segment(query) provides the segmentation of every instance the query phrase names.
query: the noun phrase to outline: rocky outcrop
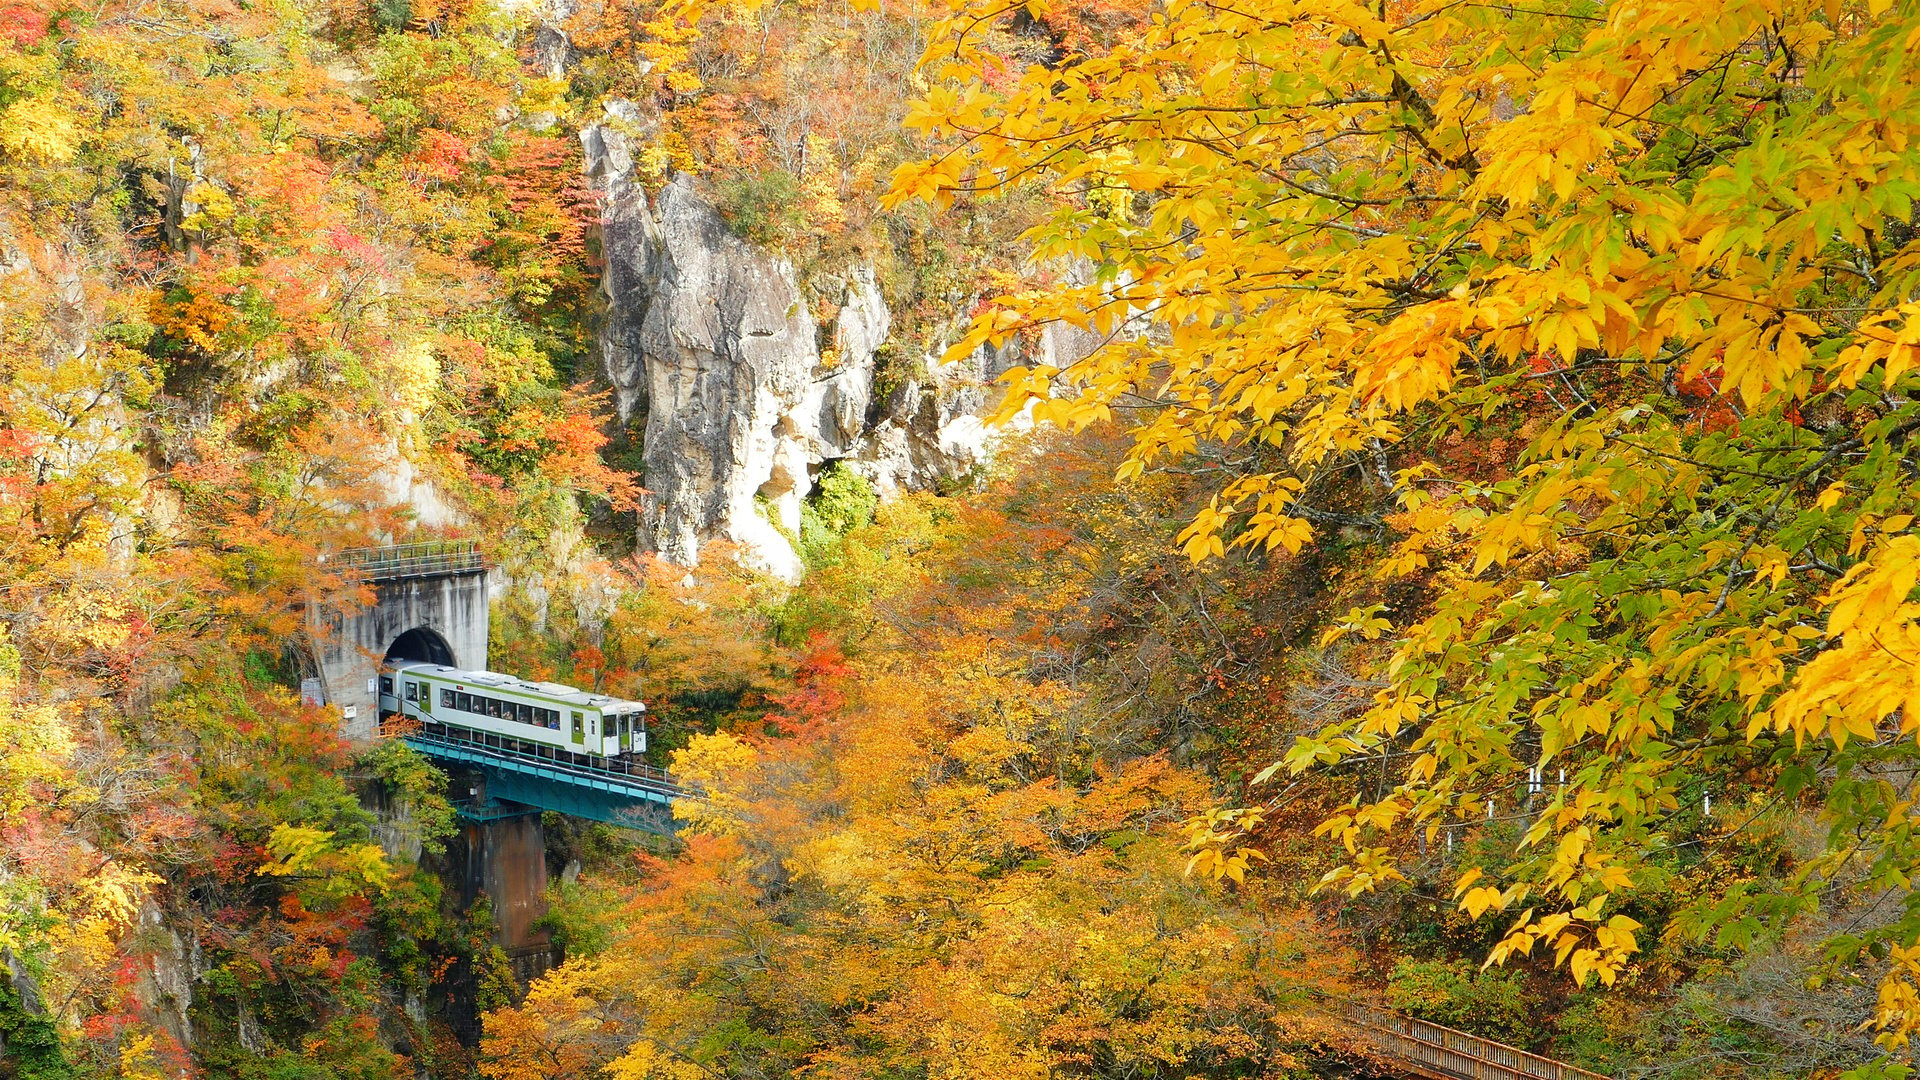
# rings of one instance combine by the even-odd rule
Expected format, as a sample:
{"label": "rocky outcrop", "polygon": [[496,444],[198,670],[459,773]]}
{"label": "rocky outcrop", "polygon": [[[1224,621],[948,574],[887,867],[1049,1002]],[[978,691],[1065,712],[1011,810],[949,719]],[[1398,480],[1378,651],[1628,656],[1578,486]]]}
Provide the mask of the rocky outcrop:
{"label": "rocky outcrop", "polygon": [[190,930],[184,937],[173,921],[168,919],[160,906],[150,900],[139,910],[133,976],[133,994],[147,1016],[181,1048],[191,1048],[196,1044],[190,1019],[194,984],[208,972],[198,936]]}
{"label": "rocky outcrop", "polygon": [[790,580],[802,569],[793,545],[804,501],[827,463],[844,462],[885,494],[964,475],[981,463],[994,437],[979,417],[989,400],[987,383],[1012,361],[984,352],[971,364],[938,367],[922,357],[885,363],[893,320],[871,269],[856,267],[812,278],[811,299],[835,313],[821,326],[790,262],[735,235],[689,177],[679,176],[650,196],[635,179],[634,149],[648,136],[646,120],[634,107],[616,102],[605,120],[582,131],[588,171],[603,195],[604,288],[610,306],[601,339],[604,370],[622,420],[644,419],[645,504],[641,543],[677,562],[693,563],[705,541],[721,538],[738,544],[749,561]]}

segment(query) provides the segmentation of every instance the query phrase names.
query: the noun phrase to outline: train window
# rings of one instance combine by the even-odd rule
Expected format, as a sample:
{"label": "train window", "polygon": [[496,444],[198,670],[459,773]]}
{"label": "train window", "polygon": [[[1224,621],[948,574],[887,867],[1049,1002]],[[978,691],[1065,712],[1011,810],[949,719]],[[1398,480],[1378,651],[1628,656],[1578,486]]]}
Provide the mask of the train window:
{"label": "train window", "polygon": [[394,684],[392,676],[381,676],[379,685],[381,694],[386,695],[391,695],[394,691]]}
{"label": "train window", "polygon": [[489,697],[487,700],[487,715],[492,718],[502,718],[503,712],[503,703],[500,699],[496,699]]}
{"label": "train window", "polygon": [[455,703],[454,708],[464,712],[472,712],[472,696],[466,692],[457,692],[455,695]]}
{"label": "train window", "polygon": [[549,729],[558,730],[559,726],[559,714],[558,710],[547,709],[543,711],[543,725]]}
{"label": "train window", "polygon": [[411,681],[404,681],[404,697],[407,702],[417,702],[417,684]]}
{"label": "train window", "polygon": [[440,704],[442,708],[454,708],[454,691],[443,687],[440,691]]}
{"label": "train window", "polygon": [[529,724],[533,723],[532,716],[532,707],[524,703],[518,703],[516,706],[516,718],[520,723]]}

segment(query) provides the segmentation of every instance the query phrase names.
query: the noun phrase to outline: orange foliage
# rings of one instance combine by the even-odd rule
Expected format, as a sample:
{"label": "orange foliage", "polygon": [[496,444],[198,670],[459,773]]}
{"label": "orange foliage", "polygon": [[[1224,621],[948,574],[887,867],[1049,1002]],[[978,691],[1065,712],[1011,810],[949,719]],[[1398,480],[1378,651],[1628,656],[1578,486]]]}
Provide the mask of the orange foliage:
{"label": "orange foliage", "polygon": [[[1075,529],[1014,519],[1003,508],[1032,499],[1032,491],[955,503],[924,496],[884,505],[875,524],[851,534],[821,586],[843,604],[795,657],[792,689],[769,694],[769,715],[730,734],[696,737],[674,755],[676,769],[706,785],[708,800],[682,808],[690,829],[678,858],[645,863],[646,881],[606,915],[607,948],[571,959],[551,980],[556,990],[587,1000],[615,1039],[576,1026],[559,1052],[553,1027],[529,1005],[487,1018],[484,1073],[499,1080],[544,1076],[532,1063],[564,1051],[573,1067],[617,1076],[690,1077],[701,1062],[733,1072],[851,1078],[905,1070],[937,1075],[1061,1076],[1089,1068],[1276,1076],[1294,1064],[1290,1026],[1276,1021],[1314,992],[1343,988],[1347,961],[1330,931],[1259,888],[1186,879],[1179,821],[1215,803],[1207,778],[1154,749],[1126,713],[1102,697],[1098,666],[1065,667],[1062,651],[1089,648],[1082,621],[1108,579],[1083,537],[1090,517],[1071,518]],[[1098,505],[1107,492],[1097,487],[1042,495]]]}

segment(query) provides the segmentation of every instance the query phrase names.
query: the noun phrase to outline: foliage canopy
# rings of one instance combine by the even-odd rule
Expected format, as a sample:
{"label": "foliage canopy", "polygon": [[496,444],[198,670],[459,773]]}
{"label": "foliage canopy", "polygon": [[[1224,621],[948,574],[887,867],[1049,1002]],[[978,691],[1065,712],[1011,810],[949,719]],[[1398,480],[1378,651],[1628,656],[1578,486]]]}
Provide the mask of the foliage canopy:
{"label": "foliage canopy", "polygon": [[[1491,960],[1544,948],[1579,981],[1618,979],[1641,945],[1630,903],[1677,810],[1713,795],[1734,828],[1777,807],[1819,806],[1832,831],[1790,889],[1764,896],[1733,882],[1659,930],[1738,944],[1846,885],[1905,896],[1904,915],[1831,942],[1835,961],[1889,956],[1878,1023],[1895,1046],[1920,1022],[1920,902],[1911,891],[1920,631],[1913,436],[1920,423],[1920,245],[1912,210],[1920,184],[1920,8],[1878,0],[1481,4],[1442,0],[1265,0],[1233,5],[1175,0],[1110,48],[1078,44],[1017,72],[1000,5],[959,0],[932,33],[924,67],[933,84],[909,122],[948,140],[945,154],[896,171],[892,198],[942,199],[1041,184],[1058,198],[1053,216],[1028,234],[1039,259],[1082,268],[1080,286],[1000,297],[955,352],[1057,321],[1096,329],[1107,343],[1078,364],[1015,370],[1006,408],[1078,428],[1119,415],[1137,418],[1126,476],[1199,452],[1219,471],[1216,493],[1181,536],[1192,559],[1295,550],[1336,527],[1370,529],[1393,541],[1380,572],[1407,600],[1358,608],[1345,625],[1386,683],[1365,709],[1297,742],[1283,764],[1294,771],[1375,761],[1396,780],[1325,821],[1349,856],[1324,882],[1357,894],[1394,880],[1407,835],[1517,817],[1525,831],[1498,864],[1460,876],[1456,898],[1468,914],[1512,920]],[[1447,459],[1449,438],[1507,437],[1522,449],[1511,473]],[[1370,482],[1379,492],[1355,514],[1354,493]]]}

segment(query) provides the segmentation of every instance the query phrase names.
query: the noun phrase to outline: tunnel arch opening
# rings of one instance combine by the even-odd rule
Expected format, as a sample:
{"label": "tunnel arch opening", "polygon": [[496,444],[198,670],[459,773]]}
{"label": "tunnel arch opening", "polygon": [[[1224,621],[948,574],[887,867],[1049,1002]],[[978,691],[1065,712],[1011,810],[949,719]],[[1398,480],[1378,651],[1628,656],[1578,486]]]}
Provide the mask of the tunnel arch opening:
{"label": "tunnel arch opening", "polygon": [[431,663],[449,667],[456,666],[453,651],[444,637],[434,630],[424,627],[416,627],[406,631],[394,640],[387,650],[383,662],[412,661]]}

